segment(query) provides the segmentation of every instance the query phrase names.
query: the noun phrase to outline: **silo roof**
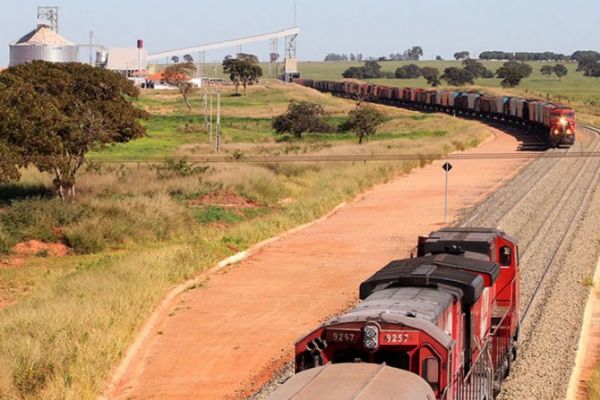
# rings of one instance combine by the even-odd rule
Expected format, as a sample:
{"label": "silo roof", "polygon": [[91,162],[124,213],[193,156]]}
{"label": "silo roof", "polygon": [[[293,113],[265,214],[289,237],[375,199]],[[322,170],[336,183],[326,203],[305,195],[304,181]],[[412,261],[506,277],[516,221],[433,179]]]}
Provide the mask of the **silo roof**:
{"label": "silo roof", "polygon": [[43,25],[41,25],[36,29],[30,32],[12,44],[13,46],[24,45],[42,45],[65,46],[75,46],[74,43],[66,39],[48,27]]}

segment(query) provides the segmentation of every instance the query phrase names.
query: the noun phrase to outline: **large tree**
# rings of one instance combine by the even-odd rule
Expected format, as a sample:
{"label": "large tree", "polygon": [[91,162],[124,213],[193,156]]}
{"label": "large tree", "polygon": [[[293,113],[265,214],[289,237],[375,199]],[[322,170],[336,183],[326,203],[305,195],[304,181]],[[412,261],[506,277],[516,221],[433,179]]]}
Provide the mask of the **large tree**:
{"label": "large tree", "polygon": [[18,167],[34,164],[40,171],[53,173],[56,192],[62,199],[75,197],[76,175],[86,159],[86,154],[93,148],[116,142],[126,142],[143,136],[145,131],[139,120],[148,115],[131,103],[139,94],[138,89],[124,77],[109,71],[78,63],[55,64],[42,61],[35,61],[6,69],[0,75],[0,150],[0,154],[8,155],[0,165],[0,181],[13,181],[19,178]]}
{"label": "large tree", "polygon": [[300,139],[302,134],[308,132],[332,132],[333,128],[323,119],[328,115],[321,105],[304,101],[293,101],[289,104],[286,112],[274,118],[272,125],[277,134],[290,133]]}
{"label": "large tree", "polygon": [[504,63],[502,67],[498,68],[496,73],[498,78],[502,78],[501,85],[503,87],[513,87],[518,86],[520,82],[523,78],[527,77],[531,74],[533,70],[531,66],[523,62],[513,61],[509,61]]}
{"label": "large tree", "polygon": [[457,86],[461,86],[467,84],[474,84],[474,77],[471,72],[463,68],[449,67],[445,69],[441,79],[445,80],[450,85]]}
{"label": "large tree", "polygon": [[566,76],[568,74],[568,70],[566,66],[562,64],[557,64],[552,67],[552,69],[553,71],[559,79],[559,83],[562,79],[562,77]]}
{"label": "large tree", "polygon": [[439,86],[441,82],[440,79],[439,75],[439,71],[437,68],[426,66],[421,69],[422,76],[426,79],[427,83],[433,87],[435,87]]}
{"label": "large tree", "polygon": [[543,65],[540,69],[540,73],[549,77],[554,73],[554,71],[553,66],[549,65]]}
{"label": "large tree", "polygon": [[362,144],[364,137],[375,134],[379,125],[383,123],[384,119],[383,114],[375,108],[363,105],[360,102],[355,109],[349,112],[348,119],[344,125],[345,128],[355,132],[359,140],[359,144]]}
{"label": "large tree", "polygon": [[400,67],[396,69],[395,73],[395,77],[399,79],[415,79],[419,78],[422,74],[421,68],[415,64],[405,65]]}
{"label": "large tree", "polygon": [[176,64],[167,67],[163,72],[163,79],[168,84],[177,87],[189,111],[192,110],[189,100],[189,95],[191,94],[193,87],[191,80],[196,72],[197,70],[195,66],[192,62],[188,62],[184,63]]}
{"label": "large tree", "polygon": [[238,95],[238,89],[240,84],[243,86],[245,94],[248,85],[252,85],[258,82],[258,80],[263,74],[262,68],[260,67],[258,59],[255,55],[242,53],[238,53],[236,59],[229,56],[225,57],[222,64],[224,72],[229,74],[231,81],[235,84],[236,95]]}
{"label": "large tree", "polygon": [[470,55],[471,54],[467,51],[462,51],[454,53],[454,57],[457,61],[458,60],[468,59]]}
{"label": "large tree", "polygon": [[476,60],[472,59],[465,59],[463,62],[463,68],[468,71],[475,79],[480,78],[493,78],[494,76],[493,72],[488,69],[480,62]]}

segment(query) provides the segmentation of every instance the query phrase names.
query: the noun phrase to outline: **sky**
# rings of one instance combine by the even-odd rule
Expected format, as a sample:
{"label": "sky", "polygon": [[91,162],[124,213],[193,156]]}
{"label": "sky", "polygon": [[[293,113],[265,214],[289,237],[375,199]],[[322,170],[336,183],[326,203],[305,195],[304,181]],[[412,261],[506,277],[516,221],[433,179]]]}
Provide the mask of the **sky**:
{"label": "sky", "polygon": [[[0,67],[8,64],[8,44],[35,28],[37,6],[59,6],[60,33],[75,43],[88,43],[89,31],[93,29],[98,42],[107,47],[134,47],[136,39],[143,38],[149,53],[203,44],[280,30],[294,25],[294,3],[297,3],[297,24],[302,31],[298,39],[298,57],[301,61],[322,60],[327,53],[353,53],[376,57],[401,52],[415,44],[424,48],[424,58],[431,59],[438,55],[448,60],[457,51],[467,50],[474,56],[485,50],[526,51],[553,51],[569,54],[578,49],[600,50],[600,0],[312,0],[46,0],[42,3],[32,0],[0,0]],[[269,42],[245,46],[242,51],[255,53],[263,60],[269,55]],[[237,49],[207,53],[206,61],[219,60],[228,53],[235,53]],[[82,48],[81,55],[87,58],[88,50]],[[278,51],[283,54],[283,42]]]}

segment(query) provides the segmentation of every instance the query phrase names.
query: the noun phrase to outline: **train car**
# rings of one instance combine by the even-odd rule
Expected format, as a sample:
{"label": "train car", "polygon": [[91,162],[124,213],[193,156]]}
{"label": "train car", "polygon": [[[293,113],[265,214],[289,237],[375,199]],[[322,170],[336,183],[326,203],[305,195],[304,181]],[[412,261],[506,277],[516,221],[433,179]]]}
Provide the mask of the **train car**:
{"label": "train car", "polygon": [[317,367],[298,373],[270,396],[268,400],[313,400],[317,399],[342,400],[434,400],[435,396],[428,383],[418,376],[403,370],[387,366],[367,363],[355,364],[329,364],[322,367]]}
{"label": "train car", "polygon": [[514,239],[499,230],[482,228],[447,228],[419,238],[416,258],[392,261],[361,284],[359,294],[361,303],[351,310],[330,320],[298,341],[295,346],[296,373],[335,364],[372,363],[408,371],[428,383],[436,399],[451,400],[458,399],[491,400],[510,369],[510,363],[515,355],[514,344],[518,334],[518,249]]}
{"label": "train car", "polygon": [[418,88],[397,88],[356,82],[340,84],[330,81],[315,81],[295,78],[294,82],[342,97],[365,100],[379,103],[418,108],[426,108],[465,115],[473,115],[482,118],[492,118],[508,122],[521,124],[538,133],[551,146],[571,145],[575,142],[576,120],[575,112],[569,107],[553,103],[508,96],[493,97],[477,93],[462,93],[439,90],[429,91]]}

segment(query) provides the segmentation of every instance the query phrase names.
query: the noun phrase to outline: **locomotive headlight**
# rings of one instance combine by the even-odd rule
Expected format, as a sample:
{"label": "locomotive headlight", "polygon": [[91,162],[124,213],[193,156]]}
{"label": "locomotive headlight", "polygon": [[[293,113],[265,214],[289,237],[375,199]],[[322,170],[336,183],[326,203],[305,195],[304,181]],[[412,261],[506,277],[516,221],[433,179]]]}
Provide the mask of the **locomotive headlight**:
{"label": "locomotive headlight", "polygon": [[567,125],[568,123],[567,119],[565,117],[561,117],[559,121],[560,123],[563,127]]}
{"label": "locomotive headlight", "polygon": [[376,351],[379,346],[379,327],[376,325],[366,325],[363,330],[363,345],[366,350],[371,351]]}

